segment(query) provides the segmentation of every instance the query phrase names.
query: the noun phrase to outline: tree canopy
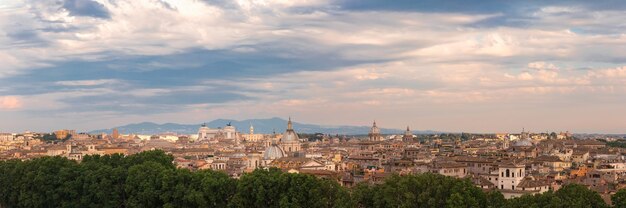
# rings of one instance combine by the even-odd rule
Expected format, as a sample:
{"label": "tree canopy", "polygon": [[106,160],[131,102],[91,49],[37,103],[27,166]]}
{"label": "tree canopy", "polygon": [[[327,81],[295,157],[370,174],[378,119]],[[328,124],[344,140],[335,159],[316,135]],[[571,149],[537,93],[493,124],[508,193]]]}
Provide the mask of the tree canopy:
{"label": "tree canopy", "polygon": [[487,202],[485,193],[479,188],[473,185],[471,181],[467,180],[461,180],[437,174],[426,173],[426,174],[402,176],[393,175],[382,184],[376,185],[369,185],[361,184],[357,186],[353,192],[353,196],[357,204],[361,207],[486,207]]}

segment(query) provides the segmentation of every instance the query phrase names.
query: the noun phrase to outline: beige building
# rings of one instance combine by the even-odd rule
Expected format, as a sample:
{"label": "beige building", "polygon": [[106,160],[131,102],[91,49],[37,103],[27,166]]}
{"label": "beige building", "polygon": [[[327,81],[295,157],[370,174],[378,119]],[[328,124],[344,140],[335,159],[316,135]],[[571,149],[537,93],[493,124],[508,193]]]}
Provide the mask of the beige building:
{"label": "beige building", "polygon": [[68,137],[69,136],[77,134],[75,130],[67,130],[63,129],[65,130],[58,130],[54,132],[56,136],[57,139],[63,139]]}
{"label": "beige building", "polygon": [[265,135],[261,134],[255,134],[254,129],[255,128],[251,125],[249,129],[249,134],[242,134],[244,141],[252,142],[256,142],[263,141],[263,140],[265,137]]}
{"label": "beige building", "polygon": [[15,140],[15,135],[10,133],[0,133],[0,142],[11,142]]}
{"label": "beige building", "polygon": [[586,163],[589,158],[589,151],[583,150],[577,150],[573,152],[572,157],[572,162],[574,162],[578,164],[582,164]]}
{"label": "beige building", "polygon": [[465,164],[459,163],[452,161],[443,161],[441,162],[435,162],[431,163],[428,167],[428,171],[432,173],[436,173],[447,176],[459,178],[463,178],[467,176],[468,172],[467,170],[467,166]]}

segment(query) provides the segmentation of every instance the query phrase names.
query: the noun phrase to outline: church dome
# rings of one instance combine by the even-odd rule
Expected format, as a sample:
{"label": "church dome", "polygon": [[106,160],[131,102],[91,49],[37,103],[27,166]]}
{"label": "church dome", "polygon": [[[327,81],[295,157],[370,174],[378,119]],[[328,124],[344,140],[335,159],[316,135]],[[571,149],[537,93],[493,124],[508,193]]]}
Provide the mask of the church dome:
{"label": "church dome", "polygon": [[532,142],[528,139],[522,139],[517,141],[512,145],[515,146],[533,146]]}
{"label": "church dome", "polygon": [[406,136],[412,136],[413,135],[408,126],[407,126],[406,130],[404,134]]}
{"label": "church dome", "polygon": [[373,125],[370,130],[370,134],[380,134],[380,130],[377,126],[375,121],[374,120]]}
{"label": "church dome", "polygon": [[263,158],[263,159],[268,160],[273,160],[275,159],[284,157],[285,155],[284,151],[277,145],[275,144],[273,144],[267,148],[264,153]]}
{"label": "church dome", "polygon": [[296,143],[300,141],[298,136],[296,132],[293,129],[291,119],[289,119],[288,124],[287,130],[283,134],[283,136],[281,140],[282,143]]}
{"label": "church dome", "polygon": [[299,138],[295,131],[291,130],[292,131],[287,130],[283,135],[282,140],[283,143],[298,142],[299,142]]}

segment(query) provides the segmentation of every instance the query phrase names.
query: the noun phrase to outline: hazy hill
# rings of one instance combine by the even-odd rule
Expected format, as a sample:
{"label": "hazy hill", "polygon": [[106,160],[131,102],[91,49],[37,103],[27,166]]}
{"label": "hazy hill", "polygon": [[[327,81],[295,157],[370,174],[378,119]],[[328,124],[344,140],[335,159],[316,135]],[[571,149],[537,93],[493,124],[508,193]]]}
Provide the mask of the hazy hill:
{"label": "hazy hill", "polygon": [[[238,121],[230,119],[217,119],[206,123],[209,128],[217,128],[226,126],[229,122],[241,132],[247,133],[250,125],[253,125],[256,133],[271,133],[275,131],[280,133],[285,131],[287,124],[287,120],[275,117],[267,119],[251,119]],[[131,124],[115,127],[123,134],[133,133],[138,134],[156,134],[166,132],[175,132],[181,134],[196,134],[201,124],[180,124],[172,123],[158,124],[150,122],[142,122],[144,123]],[[297,133],[323,133],[330,134],[357,135],[368,134],[370,126],[330,126],[311,124],[306,124],[296,122],[292,123]],[[382,134],[395,134],[402,133],[404,129],[395,129],[381,128]],[[90,131],[90,133],[111,133],[113,128]],[[413,131],[414,134],[433,133],[433,131]]]}

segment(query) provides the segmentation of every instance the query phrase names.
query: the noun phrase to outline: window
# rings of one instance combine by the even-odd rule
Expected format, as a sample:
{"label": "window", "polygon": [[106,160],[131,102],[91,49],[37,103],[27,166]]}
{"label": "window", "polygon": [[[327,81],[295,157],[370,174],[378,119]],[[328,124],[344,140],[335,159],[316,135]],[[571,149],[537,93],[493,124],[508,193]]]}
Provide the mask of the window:
{"label": "window", "polygon": [[506,169],[506,177],[510,177],[510,173],[509,169]]}

